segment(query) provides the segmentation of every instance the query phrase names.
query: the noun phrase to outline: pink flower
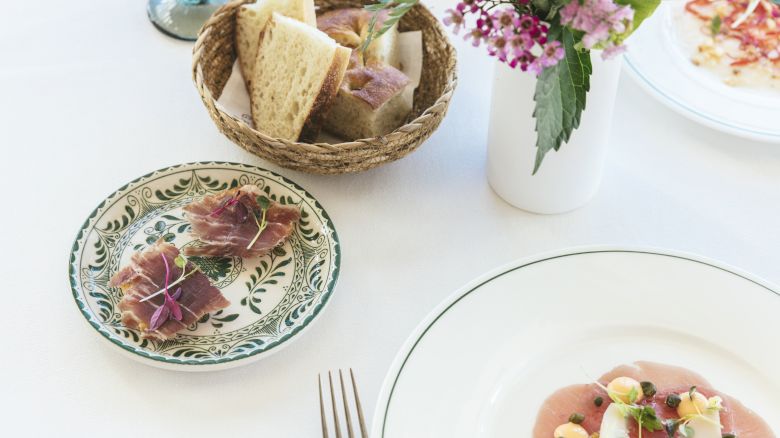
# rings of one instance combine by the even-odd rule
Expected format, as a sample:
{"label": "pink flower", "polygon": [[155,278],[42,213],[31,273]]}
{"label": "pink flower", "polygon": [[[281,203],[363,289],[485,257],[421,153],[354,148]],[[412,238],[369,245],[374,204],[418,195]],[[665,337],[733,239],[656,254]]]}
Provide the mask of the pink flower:
{"label": "pink flower", "polygon": [[461,12],[467,11],[465,12],[473,13],[479,10],[479,5],[485,1],[483,0],[463,0],[456,5],[456,9]]}
{"label": "pink flower", "polygon": [[474,28],[469,32],[464,35],[464,40],[468,41],[470,39],[473,46],[477,48],[485,38],[484,32],[477,28]]}
{"label": "pink flower", "polygon": [[508,32],[509,33],[513,31],[515,26],[516,28],[519,23],[519,18],[517,12],[513,9],[502,9],[493,14],[492,19],[494,27]]}
{"label": "pink flower", "polygon": [[546,44],[541,54],[538,58],[541,67],[546,68],[556,65],[558,62],[564,58],[565,53],[564,49],[559,41],[552,41]]}
{"label": "pink flower", "polygon": [[520,19],[517,27],[524,31],[531,31],[535,26],[538,20],[537,18],[527,14],[524,14]]}
{"label": "pink flower", "polygon": [[541,74],[544,68],[539,58],[537,58],[532,62],[528,65],[527,70],[531,72],[535,75],[537,76]]}
{"label": "pink flower", "polygon": [[522,33],[518,34],[514,34],[508,38],[509,45],[513,54],[516,56],[520,56],[524,52],[533,48],[535,44],[534,40],[526,33]]}
{"label": "pink flower", "polygon": [[588,49],[607,49],[615,46],[619,46],[626,33],[630,30],[633,24],[634,10],[629,6],[620,6],[612,0],[573,0],[559,11],[561,23],[570,27],[575,30],[584,32],[582,39],[583,46]]}
{"label": "pink flower", "polygon": [[[463,38],[475,47],[486,42],[488,54],[507,64],[512,68],[520,67],[524,71],[530,69],[538,73],[543,69],[555,65],[563,56],[563,50],[560,43],[549,44],[547,34],[550,27],[531,12],[530,0],[515,0],[511,4],[484,0],[459,0],[454,9],[445,10],[444,24],[451,27],[456,34],[465,29]],[[541,53],[537,57],[534,53]]]}
{"label": "pink flower", "polygon": [[529,51],[525,51],[516,57],[514,61],[519,64],[522,71],[527,71],[529,67],[537,58]]}
{"label": "pink flower", "polygon": [[502,34],[498,34],[488,39],[488,53],[492,56],[497,56],[500,61],[506,61],[508,52],[508,46],[506,37]]}
{"label": "pink flower", "polygon": [[442,20],[444,24],[448,26],[453,25],[453,33],[458,34],[460,30],[465,24],[465,20],[462,12],[457,10],[452,9],[448,9],[444,12],[449,15],[446,15]]}

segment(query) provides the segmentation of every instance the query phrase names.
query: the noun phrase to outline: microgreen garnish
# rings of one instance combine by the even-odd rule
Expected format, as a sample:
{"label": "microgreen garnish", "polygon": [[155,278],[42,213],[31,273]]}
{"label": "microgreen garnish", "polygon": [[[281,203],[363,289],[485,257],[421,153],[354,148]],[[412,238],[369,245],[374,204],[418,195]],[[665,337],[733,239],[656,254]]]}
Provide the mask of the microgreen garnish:
{"label": "microgreen garnish", "polygon": [[[697,413],[687,415],[675,420],[670,419],[664,422],[664,429],[670,438],[674,436],[674,432],[679,430],[680,435],[689,438],[693,438],[695,431],[688,425],[692,420],[697,419],[716,425],[722,428],[719,421],[714,420],[703,413],[699,409],[694,402]],[[723,409],[722,404],[722,398],[715,396],[708,399],[706,410],[707,413],[711,413],[718,412]],[[696,387],[692,387],[689,393],[689,397],[696,392]],[[693,403],[693,398],[690,399]]]}
{"label": "microgreen garnish", "polygon": [[636,406],[630,413],[637,422],[639,431],[639,437],[641,438],[642,432],[642,427],[652,432],[657,431],[665,429],[662,422],[658,417],[653,407],[646,405],[642,407]]}
{"label": "microgreen garnish", "polygon": [[[694,395],[696,394],[697,388],[695,385],[693,386],[691,386],[688,393],[689,399],[692,403],[694,400]],[[694,405],[695,407],[695,404]]]}
{"label": "microgreen garnish", "polygon": [[170,267],[164,254],[160,253],[165,266],[165,287],[163,288],[164,298],[164,302],[153,314],[150,321],[149,331],[157,330],[160,327],[167,321],[172,318],[178,321],[182,320],[182,311],[176,300],[181,296],[182,291],[180,286],[172,296],[169,292]]}
{"label": "microgreen garnish", "polygon": [[710,23],[710,30],[711,34],[713,37],[720,33],[722,23],[722,19],[721,16],[716,14],[712,19]]}
{"label": "microgreen garnish", "polygon": [[635,387],[631,387],[630,392],[629,390],[628,396],[629,404],[634,404],[638,399],[638,395],[639,397],[638,391]]}
{"label": "microgreen garnish", "polygon": [[[144,302],[149,300],[157,296],[166,292],[168,288],[176,285],[180,283],[193,274],[199,270],[196,266],[188,272],[186,271],[187,261],[183,255],[179,254],[174,260],[175,265],[181,269],[182,271],[178,279],[168,284],[163,288],[143,298],[138,302]],[[163,254],[163,260],[165,261],[166,269],[166,283],[168,280],[168,266],[167,261]]]}
{"label": "microgreen garnish", "polygon": [[256,199],[258,205],[260,209],[260,214],[261,218],[258,220],[258,214],[254,211],[252,212],[255,221],[258,227],[258,231],[254,237],[250,242],[246,248],[246,249],[250,249],[252,247],[266,227],[267,225],[266,219],[266,215],[271,203],[269,199],[264,196],[258,196]]}
{"label": "microgreen garnish", "polygon": [[240,190],[235,193],[235,195],[225,199],[221,202],[219,206],[210,213],[210,216],[215,217],[219,216],[229,207],[239,202],[239,198],[241,194]]}
{"label": "microgreen garnish", "polygon": [[599,382],[594,383],[607,392],[608,397],[613,401],[623,416],[626,417],[631,416],[637,423],[638,437],[642,438],[642,432],[644,428],[651,432],[655,431],[664,430],[664,425],[661,419],[658,418],[654,408],[646,405],[644,406],[636,404],[639,395],[637,390],[634,386],[629,392],[628,397],[631,403],[626,403],[621,399],[620,395],[610,390]]}

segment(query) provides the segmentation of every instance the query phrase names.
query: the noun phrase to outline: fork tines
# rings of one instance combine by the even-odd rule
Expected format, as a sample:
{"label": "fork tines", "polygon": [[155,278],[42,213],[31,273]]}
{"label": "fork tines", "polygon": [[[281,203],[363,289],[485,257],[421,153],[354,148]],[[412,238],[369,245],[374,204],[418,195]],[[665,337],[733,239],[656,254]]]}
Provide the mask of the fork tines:
{"label": "fork tines", "polygon": [[[349,369],[352,386],[353,402],[349,403],[349,397],[345,388],[344,380],[342,370],[338,369],[341,397],[341,407],[343,408],[344,418],[346,424],[347,438],[355,438],[352,423],[352,415],[349,411],[353,405],[357,415],[361,438],[368,438],[366,427],[357,387],[353,371]],[[336,393],[333,381],[332,373],[328,371],[328,380],[330,391],[330,401],[334,428],[335,438],[342,438],[342,431]],[[322,430],[322,434],[323,438],[328,438],[329,436],[325,405],[323,397],[322,378],[318,375],[319,398]]]}

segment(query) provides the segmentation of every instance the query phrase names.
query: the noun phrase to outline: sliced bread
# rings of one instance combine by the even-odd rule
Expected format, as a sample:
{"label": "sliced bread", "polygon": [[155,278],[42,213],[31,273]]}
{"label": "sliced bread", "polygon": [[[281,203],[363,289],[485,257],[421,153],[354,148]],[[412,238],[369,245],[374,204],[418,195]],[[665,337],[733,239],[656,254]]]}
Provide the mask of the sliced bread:
{"label": "sliced bread", "polygon": [[256,129],[270,136],[295,141],[313,141],[319,133],[325,115],[338,91],[348,65],[351,51],[337,43],[324,33],[299,21],[274,13],[271,20],[261,34],[251,83],[250,96],[252,116]]}
{"label": "sliced bread", "polygon": [[325,121],[324,129],[349,140],[377,137],[391,132],[402,124],[411,110],[410,102],[403,97],[403,92],[410,81],[406,75],[389,65],[378,63],[371,63],[365,66],[358,66],[348,69],[337,96]]}
{"label": "sliced bread", "polygon": [[313,0],[257,0],[256,2],[243,5],[237,11],[235,37],[236,45],[240,67],[248,89],[251,85],[251,81],[260,34],[263,30],[274,12],[300,21],[316,28],[316,18]]}
{"label": "sliced bread", "polygon": [[[317,27],[343,45],[352,49],[359,49],[367,36],[372,13],[364,9],[358,8],[345,8],[332,10],[324,13],[317,17]],[[385,63],[396,68],[400,68],[397,44],[398,36],[397,25],[394,25],[380,37],[373,40],[366,49],[365,54],[366,60],[362,59],[363,54],[361,50],[355,50],[354,59],[362,64],[377,62]],[[376,28],[380,28],[387,16],[387,12],[381,12],[376,24]]]}
{"label": "sliced bread", "polygon": [[[365,51],[365,60],[361,47],[367,35],[372,14],[364,9],[348,8],[332,10],[317,17],[317,27],[342,44],[353,49],[350,64],[333,105],[325,120],[324,128],[329,131],[347,140],[376,137],[387,134],[402,124],[411,110],[411,101],[404,96],[405,89],[410,82],[409,78],[399,70],[398,32],[395,26],[380,37],[372,41]],[[384,13],[377,21],[377,26],[381,26],[386,17]]]}

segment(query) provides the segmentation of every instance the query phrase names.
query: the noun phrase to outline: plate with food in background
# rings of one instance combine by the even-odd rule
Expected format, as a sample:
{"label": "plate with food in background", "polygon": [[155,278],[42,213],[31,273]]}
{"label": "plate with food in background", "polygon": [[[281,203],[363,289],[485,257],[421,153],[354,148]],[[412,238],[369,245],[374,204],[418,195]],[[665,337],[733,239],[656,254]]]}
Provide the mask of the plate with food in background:
{"label": "plate with food in background", "polygon": [[268,356],[297,337],[321,312],[333,292],[339,274],[340,248],[337,233],[326,211],[313,196],[292,181],[272,172],[248,165],[218,162],[181,164],[149,173],[123,186],[100,203],[83,224],[73,244],[69,262],[69,281],[77,307],[91,327],[121,352],[148,364],[170,369],[197,371],[229,368]]}
{"label": "plate with food in background", "polygon": [[554,253],[510,264],[475,280],[445,300],[419,325],[400,350],[385,379],[376,408],[372,436],[382,438],[417,436],[431,437],[634,438],[680,437],[715,438],[734,436],[742,438],[774,438],[780,430],[780,350],[772,347],[780,336],[780,293],[749,274],[697,256],[641,249],[587,248]]}
{"label": "plate with food in background", "polygon": [[657,13],[647,20],[628,42],[631,48],[625,55],[627,70],[649,93],[681,114],[712,128],[735,135],[759,141],[780,142],[780,66],[780,4],[771,0],[674,0],[662,2]]}

